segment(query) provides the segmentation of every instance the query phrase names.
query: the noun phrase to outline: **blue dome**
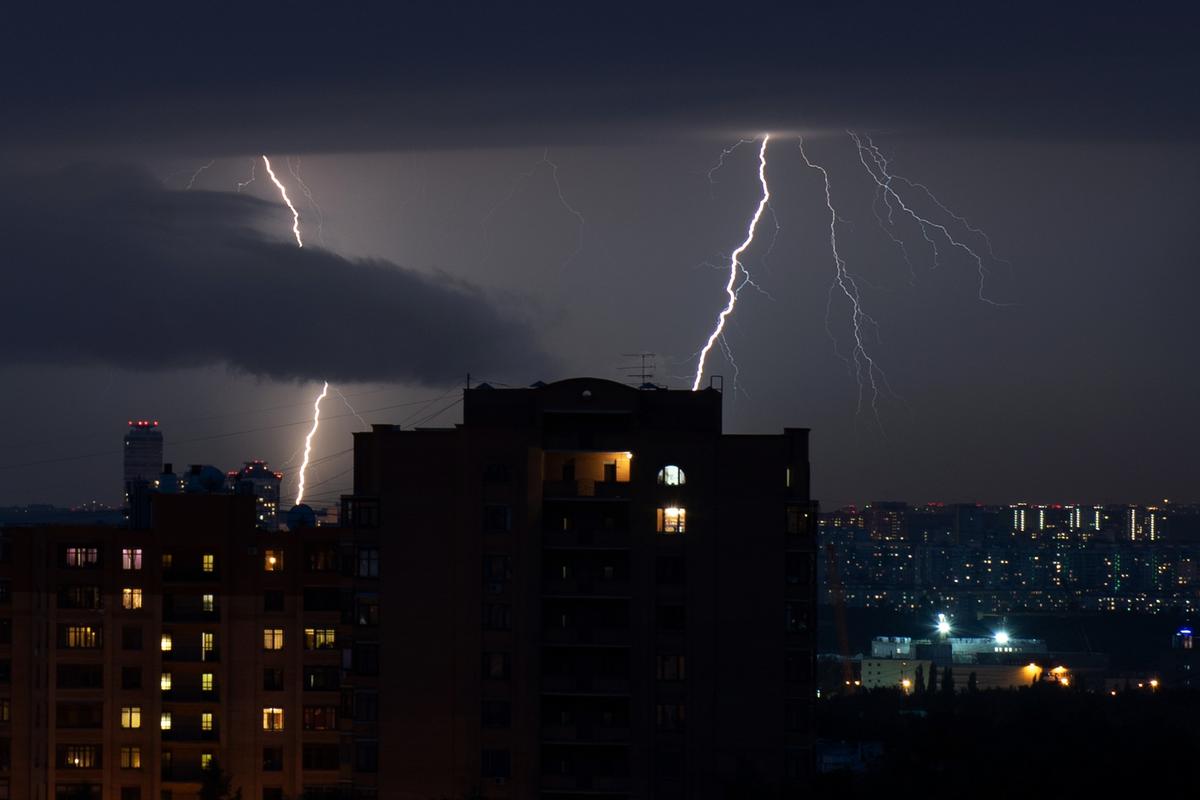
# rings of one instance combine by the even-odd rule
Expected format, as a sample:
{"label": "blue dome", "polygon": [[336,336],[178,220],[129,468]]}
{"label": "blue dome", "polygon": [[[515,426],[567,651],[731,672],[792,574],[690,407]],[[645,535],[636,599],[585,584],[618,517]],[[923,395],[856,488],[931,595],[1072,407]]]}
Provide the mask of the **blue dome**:
{"label": "blue dome", "polygon": [[292,507],[287,513],[286,521],[289,530],[297,530],[301,528],[312,528],[316,526],[316,515],[312,508],[306,504],[301,504]]}

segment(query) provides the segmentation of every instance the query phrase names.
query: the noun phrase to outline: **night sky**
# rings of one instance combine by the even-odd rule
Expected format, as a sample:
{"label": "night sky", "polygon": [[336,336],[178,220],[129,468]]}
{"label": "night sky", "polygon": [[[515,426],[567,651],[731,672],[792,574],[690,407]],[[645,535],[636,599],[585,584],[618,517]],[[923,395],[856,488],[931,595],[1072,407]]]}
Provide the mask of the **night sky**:
{"label": "night sky", "polygon": [[[359,6],[353,11],[308,3],[234,13],[100,7],[9,14],[0,29],[0,386],[0,503],[119,501],[121,437],[129,417],[161,420],[168,461],[232,467],[258,457],[290,472],[320,380],[329,379],[370,422],[452,424],[462,418],[454,399],[466,376],[512,386],[581,375],[620,379],[629,352],[657,353],[656,382],[687,389],[699,350],[724,302],[728,263],[760,198],[756,143],[740,146],[708,177],[725,147],[767,133],[771,210],[742,259],[762,291],[746,287],[726,330],[734,360],[716,352],[708,370],[724,377],[727,432],[775,432],[785,425],[812,427],[813,493],[826,505],[890,498],[914,501],[1196,501],[1197,334],[1198,14],[1189,4],[866,3],[821,5],[441,4]],[[991,236],[983,303],[975,262],[942,241],[937,266],[919,228],[897,220],[911,266],[874,217],[882,208],[846,129],[871,135],[896,173],[927,185],[946,206]],[[822,175],[802,161],[798,136],[811,160],[829,170],[840,251],[878,328],[866,345],[888,378],[877,420],[842,361],[852,340],[845,303],[827,305],[834,268]],[[331,394],[314,448],[313,499],[330,500],[350,486],[349,432],[363,425]],[[235,191],[264,152],[298,208],[306,247],[297,249],[287,209],[258,164],[255,183]],[[288,166],[289,156],[321,208],[320,223]],[[958,226],[954,234],[987,256],[982,239]]]}

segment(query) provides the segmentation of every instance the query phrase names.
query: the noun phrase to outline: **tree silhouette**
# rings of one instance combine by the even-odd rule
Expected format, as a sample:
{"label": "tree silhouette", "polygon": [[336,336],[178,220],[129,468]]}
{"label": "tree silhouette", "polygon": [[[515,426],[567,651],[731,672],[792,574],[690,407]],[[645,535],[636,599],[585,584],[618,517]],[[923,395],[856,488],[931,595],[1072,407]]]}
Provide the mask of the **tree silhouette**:
{"label": "tree silhouette", "polygon": [[931,662],[929,677],[927,688],[928,691],[931,695],[937,691],[937,665]]}
{"label": "tree silhouette", "polygon": [[926,689],[924,671],[922,664],[917,664],[914,677],[914,692],[918,695],[923,695]]}
{"label": "tree silhouette", "polygon": [[235,790],[231,789],[232,777],[224,772],[215,756],[204,771],[202,776],[199,796],[200,800],[241,800],[242,794],[240,787]]}
{"label": "tree silhouette", "polygon": [[973,671],[969,673],[967,684],[967,690],[971,693],[976,693],[978,690],[976,673]]}
{"label": "tree silhouette", "polygon": [[951,666],[947,666],[944,670],[941,685],[942,692],[946,694],[953,694],[955,689],[955,684]]}

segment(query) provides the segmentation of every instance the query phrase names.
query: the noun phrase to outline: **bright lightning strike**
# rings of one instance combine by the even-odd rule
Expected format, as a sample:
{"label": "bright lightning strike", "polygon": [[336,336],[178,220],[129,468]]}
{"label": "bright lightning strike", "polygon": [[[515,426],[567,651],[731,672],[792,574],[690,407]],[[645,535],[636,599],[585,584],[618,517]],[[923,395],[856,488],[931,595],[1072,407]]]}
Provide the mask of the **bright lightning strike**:
{"label": "bright lightning strike", "polygon": [[863,311],[858,286],[854,278],[848,271],[838,248],[837,233],[838,216],[833,204],[829,175],[825,168],[810,161],[804,149],[803,137],[798,147],[806,165],[822,174],[824,184],[826,204],[830,214],[829,226],[831,249],[835,265],[835,275],[830,290],[827,307],[826,330],[834,341],[835,351],[837,347],[837,341],[829,328],[828,316],[836,290],[840,290],[849,302],[851,311],[850,325],[855,344],[852,353],[853,366],[858,388],[858,400],[857,413],[861,413],[866,387],[869,383],[871,394],[871,405],[878,425],[880,421],[878,403],[880,388],[877,375],[886,386],[886,379],[865,346],[863,329],[867,326],[877,327],[875,321]]}
{"label": "bright lightning strike", "polygon": [[321,404],[327,395],[329,387],[327,380],[320,394],[314,402],[314,412],[312,426],[305,439],[303,460],[299,472],[297,495],[295,505],[301,505],[305,490],[306,472],[310,458],[312,440],[318,429],[320,416]]}
{"label": "bright lightning strike", "polygon": [[952,213],[925,187],[893,174],[889,170],[888,161],[874,144],[869,141],[865,144],[855,131],[846,131],[856,146],[860,161],[868,174],[882,192],[885,203],[888,207],[889,223],[892,218],[892,201],[919,226],[923,237],[933,249],[934,265],[938,265],[939,252],[936,242],[930,235],[931,229],[939,233],[952,246],[966,253],[976,264],[979,277],[978,299],[992,305],[1005,305],[988,298],[985,293],[986,280],[989,272],[982,256],[969,245],[956,238],[945,225],[921,215],[907,204],[892,184],[899,182],[921,190],[942,210],[961,224],[971,233],[980,235],[987,244],[989,253],[992,253],[990,240],[982,231],[972,225],[964,218]]}
{"label": "bright lightning strike", "polygon": [[728,299],[726,305],[718,315],[716,325],[700,352],[692,387],[693,392],[698,390],[703,377],[706,360],[715,343],[723,336],[726,320],[734,309],[741,286],[735,286],[740,272],[746,276],[742,285],[750,281],[749,275],[739,258],[752,244],[758,224],[768,206],[770,194],[765,172],[766,168],[766,151],[771,134],[764,134],[760,145],[758,174],[763,194],[748,227],[746,238],[731,254],[729,268],[729,276],[725,289]]}
{"label": "bright lightning strike", "polygon": [[300,230],[300,219],[299,214],[289,197],[285,188],[275,175],[268,157],[265,154],[261,156],[270,179],[278,189],[284,202],[291,211],[293,215],[294,220],[292,229],[299,247],[303,248],[303,242]]}

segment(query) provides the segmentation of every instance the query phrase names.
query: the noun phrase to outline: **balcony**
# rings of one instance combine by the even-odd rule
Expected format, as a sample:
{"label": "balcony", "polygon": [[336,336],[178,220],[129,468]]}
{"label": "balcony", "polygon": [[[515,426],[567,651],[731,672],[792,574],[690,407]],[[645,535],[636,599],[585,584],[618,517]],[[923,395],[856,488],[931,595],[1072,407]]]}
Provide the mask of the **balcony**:
{"label": "balcony", "polygon": [[197,645],[187,645],[175,643],[171,650],[162,651],[162,660],[166,662],[194,662],[215,663],[220,661],[220,651],[218,647],[206,651]]}
{"label": "balcony", "polygon": [[631,588],[629,582],[622,580],[607,580],[588,578],[570,579],[550,578],[543,581],[543,595],[556,596],[583,597],[627,599],[631,596]]}
{"label": "balcony", "polygon": [[609,774],[543,774],[540,781],[542,790],[577,791],[592,793],[627,793],[630,789],[630,780],[626,777]]}
{"label": "balcony", "polygon": [[203,730],[197,725],[185,725],[175,724],[171,729],[161,731],[161,737],[162,741],[179,742],[214,742],[220,739],[218,727],[214,726],[212,730]]}
{"label": "balcony", "polygon": [[220,699],[219,692],[215,689],[206,691],[196,687],[191,688],[175,688],[161,693],[163,704],[174,703],[217,703]]}
{"label": "balcony", "polygon": [[592,646],[629,646],[631,637],[630,628],[578,627],[569,628],[545,628],[542,634],[543,642],[547,644],[565,646],[569,645]]}
{"label": "balcony", "polygon": [[629,696],[629,680],[625,678],[599,676],[588,674],[577,674],[575,675],[546,675],[541,679],[542,694],[572,694],[607,696]]}
{"label": "balcony", "polygon": [[629,481],[611,481],[587,479],[577,479],[575,480],[543,480],[543,498],[549,500],[576,499],[599,500],[625,500],[631,496]]}
{"label": "balcony", "polygon": [[203,768],[198,764],[163,765],[160,773],[162,781],[169,782],[198,783],[202,781],[204,774]]}
{"label": "balcony", "polygon": [[163,582],[181,582],[212,583],[220,581],[220,570],[204,571],[201,566],[190,567],[178,566],[169,568],[163,570],[162,575]]}
{"label": "balcony", "polygon": [[542,724],[542,740],[547,743],[562,744],[578,743],[583,744],[611,744],[628,743],[630,736],[629,726],[586,721],[572,724]]}
{"label": "balcony", "polygon": [[162,621],[170,623],[205,622],[216,623],[220,621],[220,609],[216,608],[210,611],[194,608],[174,609],[164,608]]}
{"label": "balcony", "polygon": [[543,537],[543,546],[549,548],[580,549],[629,549],[631,541],[631,535],[627,529],[590,527],[565,530],[548,530]]}

